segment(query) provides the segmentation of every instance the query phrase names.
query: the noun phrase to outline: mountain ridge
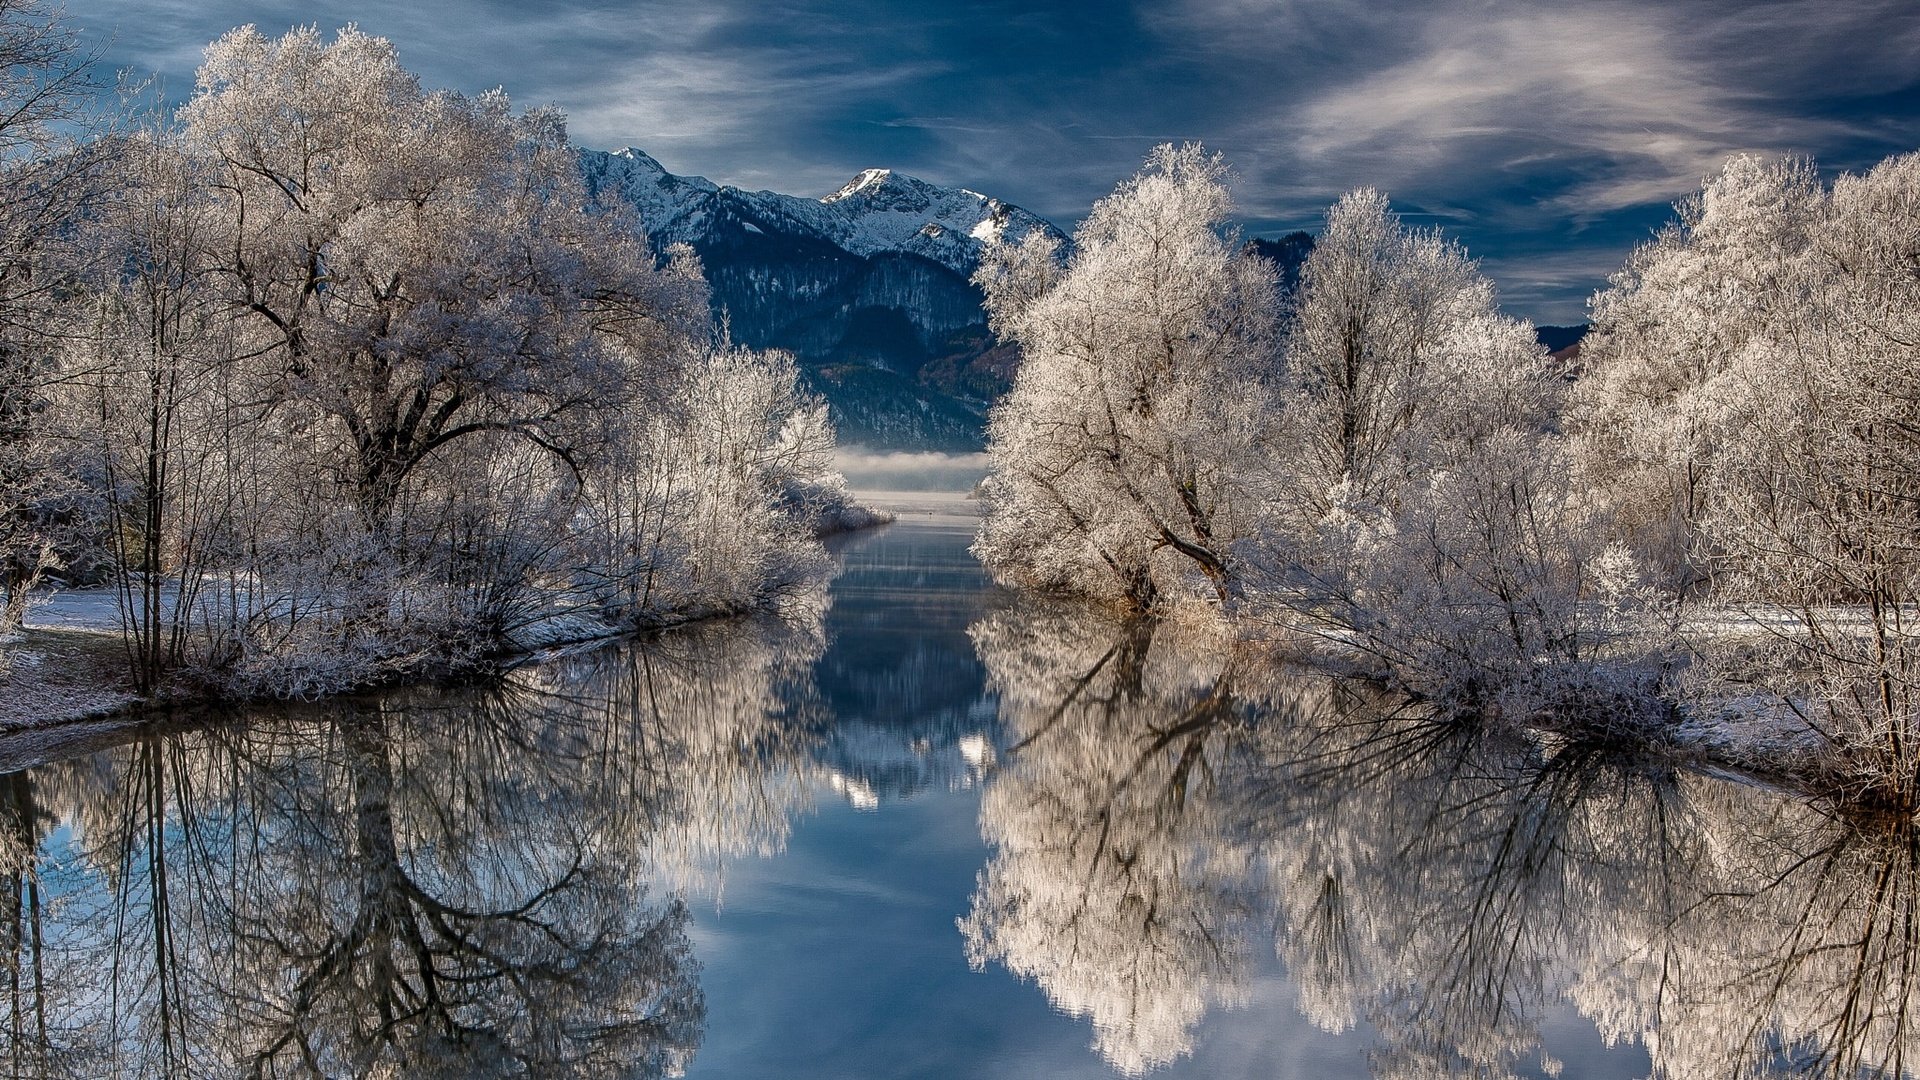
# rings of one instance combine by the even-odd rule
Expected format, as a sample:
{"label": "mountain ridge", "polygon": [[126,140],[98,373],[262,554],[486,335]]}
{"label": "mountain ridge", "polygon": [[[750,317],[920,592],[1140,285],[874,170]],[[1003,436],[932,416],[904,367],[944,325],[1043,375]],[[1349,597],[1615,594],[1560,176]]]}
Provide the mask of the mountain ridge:
{"label": "mountain ridge", "polygon": [[765,232],[768,223],[784,228],[800,227],[831,240],[862,257],[886,253],[913,254],[934,260],[954,272],[970,276],[988,239],[1017,240],[1036,229],[1064,241],[1067,237],[1049,221],[1018,206],[966,188],[941,186],[888,168],[867,168],[832,194],[816,198],[716,184],[702,176],[679,176],[636,147],[611,151],[581,151],[583,166],[592,194],[612,185],[638,209],[649,234],[663,244],[682,242],[697,245],[730,215]]}
{"label": "mountain ridge", "polygon": [[632,204],[657,251],[677,242],[692,246],[706,269],[716,314],[725,319],[735,340],[755,348],[783,348],[797,355],[809,380],[826,398],[845,440],[890,449],[978,449],[987,408],[1008,381],[1007,351],[989,335],[979,293],[969,280],[989,239],[1017,240],[1036,230],[1065,241],[1061,230],[1030,211],[966,188],[943,187],[887,168],[865,169],[829,196],[811,198],[716,184],[702,176],[676,176],[642,150],[630,147],[615,151],[581,150],[581,169],[591,195],[612,189]]}

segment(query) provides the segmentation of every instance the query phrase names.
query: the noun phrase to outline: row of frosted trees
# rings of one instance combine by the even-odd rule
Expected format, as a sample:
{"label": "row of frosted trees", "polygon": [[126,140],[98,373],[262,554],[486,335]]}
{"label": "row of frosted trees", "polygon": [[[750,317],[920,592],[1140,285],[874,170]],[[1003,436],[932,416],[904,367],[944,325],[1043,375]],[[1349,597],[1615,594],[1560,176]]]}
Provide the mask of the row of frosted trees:
{"label": "row of frosted trees", "polygon": [[58,280],[9,342],[0,533],[11,625],[40,573],[95,564],[119,584],[132,668],[143,691],[190,672],[232,693],[312,694],[428,667],[461,667],[507,648],[755,606],[808,577],[822,557],[812,535],[849,508],[829,460],[834,440],[822,406],[800,391],[791,359],[737,349],[715,334],[699,265],[684,249],[656,258],[629,208],[588,196],[559,114],[513,111],[504,96],[425,91],[385,41],[348,29],[329,40],[309,28],[272,40],[244,27],[210,45],[192,97],[173,120],[126,126],[59,155],[85,166],[51,244],[24,253],[36,274]]}
{"label": "row of frosted trees", "polygon": [[1370,1076],[1557,1076],[1570,1048],[1587,1070],[1668,1078],[1891,1077],[1910,1076],[1920,995],[1914,972],[1919,879],[1912,820],[1868,830],[1790,795],[1578,740],[1521,738],[1401,713],[1392,695],[1221,653],[1162,623],[1117,624],[1086,612],[1059,608],[1039,615],[1003,609],[971,628],[1006,727],[1007,750],[981,798],[981,832],[993,848],[960,926],[973,964],[998,964],[1037,985],[1059,1011],[1087,1019],[1095,1048],[1122,1073],[1143,1075],[1222,1038],[1202,1025],[1228,1009],[1253,1007],[1239,1025],[1310,1048],[1277,996],[1313,1027],[1363,1045]]}
{"label": "row of frosted trees", "polygon": [[1740,723],[1787,748],[1848,791],[1911,803],[1920,770],[1912,614],[1919,558],[1915,351],[1920,331],[1920,157],[1901,157],[1825,188],[1809,163],[1735,159],[1593,300],[1594,328],[1575,367],[1550,359],[1527,323],[1500,314],[1493,287],[1455,241],[1400,223],[1381,193],[1361,189],[1338,201],[1291,294],[1280,293],[1275,269],[1222,227],[1231,209],[1223,161],[1195,147],[1167,147],[1092,210],[1065,256],[1042,237],[992,251],[979,275],[997,331],[1022,345],[1025,366],[992,421],[988,516],[975,549],[1006,580],[1148,612],[1215,603],[1250,631],[1300,634],[1327,656],[1391,680],[1444,709],[1674,740]]}

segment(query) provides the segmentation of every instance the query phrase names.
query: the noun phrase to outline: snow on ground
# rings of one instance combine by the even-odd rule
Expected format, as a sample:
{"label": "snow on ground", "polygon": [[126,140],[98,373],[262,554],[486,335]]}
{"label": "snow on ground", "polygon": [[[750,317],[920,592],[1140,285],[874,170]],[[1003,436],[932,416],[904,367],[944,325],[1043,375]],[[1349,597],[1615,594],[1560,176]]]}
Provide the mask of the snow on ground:
{"label": "snow on ground", "polygon": [[119,633],[122,627],[116,590],[109,588],[69,589],[45,593],[33,598],[24,623],[31,629],[82,630]]}
{"label": "snow on ground", "polygon": [[126,675],[127,660],[122,639],[122,627],[116,593],[112,588],[55,590],[35,596],[30,605],[22,632],[0,641],[5,673],[0,679],[0,735],[115,712],[134,702],[135,696]]}
{"label": "snow on ground", "polygon": [[1671,733],[1674,744],[1712,759],[1748,766],[1765,767],[1809,758],[1826,750],[1826,740],[1803,719],[1776,699],[1758,696],[1718,702],[1711,713],[1696,709]]}
{"label": "snow on ground", "polygon": [[[118,612],[111,612],[113,634],[85,628],[32,626],[0,643],[9,668],[0,685],[0,735],[115,712],[136,700],[126,676],[126,658],[118,632]],[[84,616],[84,607],[75,609],[75,618],[98,616]]]}

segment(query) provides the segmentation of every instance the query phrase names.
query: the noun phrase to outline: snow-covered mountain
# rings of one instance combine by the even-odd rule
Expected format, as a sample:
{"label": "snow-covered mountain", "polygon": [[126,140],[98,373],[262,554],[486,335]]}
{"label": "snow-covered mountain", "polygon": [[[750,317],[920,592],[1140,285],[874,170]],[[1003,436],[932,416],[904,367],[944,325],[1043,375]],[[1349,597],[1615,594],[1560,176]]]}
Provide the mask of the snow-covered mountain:
{"label": "snow-covered mountain", "polygon": [[717,309],[728,318],[735,339],[751,346],[785,348],[797,354],[832,406],[844,440],[894,448],[967,448],[977,445],[986,402],[1004,386],[1012,361],[988,334],[979,294],[969,281],[985,242],[995,236],[1016,240],[1035,230],[1059,236],[1057,228],[1026,210],[970,190],[942,187],[886,169],[866,169],[838,191],[819,199],[717,185],[702,177],[676,176],[638,149],[582,152],[582,170],[591,191],[616,191],[635,206],[654,245],[688,243],[702,256]]}
{"label": "snow-covered mountain", "polygon": [[1060,235],[1054,225],[1023,209],[965,188],[945,188],[887,169],[866,169],[835,193],[817,199],[715,185],[704,177],[674,175],[638,148],[582,152],[583,166],[591,190],[616,189],[637,208],[650,235],[660,244],[682,242],[697,246],[712,242],[716,234],[734,228],[750,233],[780,232],[826,239],[847,252],[864,257],[904,253],[925,258],[965,277],[977,266],[982,243],[993,238],[1019,239],[1033,230]]}

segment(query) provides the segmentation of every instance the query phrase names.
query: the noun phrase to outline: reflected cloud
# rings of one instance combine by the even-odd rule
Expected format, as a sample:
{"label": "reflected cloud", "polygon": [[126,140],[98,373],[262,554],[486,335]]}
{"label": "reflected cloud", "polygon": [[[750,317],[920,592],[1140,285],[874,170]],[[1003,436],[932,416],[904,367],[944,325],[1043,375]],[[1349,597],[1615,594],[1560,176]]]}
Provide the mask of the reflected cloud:
{"label": "reflected cloud", "polygon": [[1189,1053],[1204,1015],[1243,1002],[1253,959],[1267,942],[1286,968],[1300,1014],[1325,1031],[1363,1030],[1376,1077],[1516,1077],[1557,1071],[1576,1032],[1554,1018],[1579,1014],[1610,1047],[1643,1049],[1658,1077],[1902,1076],[1920,1045],[1913,1023],[1920,1004],[1920,850],[1913,821],[1841,821],[1794,799],[1596,746],[1432,721],[1372,692],[1191,646],[1171,628],[1105,623],[1093,615],[985,618],[973,632],[999,694],[1010,743],[982,801],[981,832],[994,849],[961,927],[974,964],[999,964],[1039,985],[1058,1009],[1091,1021],[1096,1048],[1120,1071],[1139,1075]]}

